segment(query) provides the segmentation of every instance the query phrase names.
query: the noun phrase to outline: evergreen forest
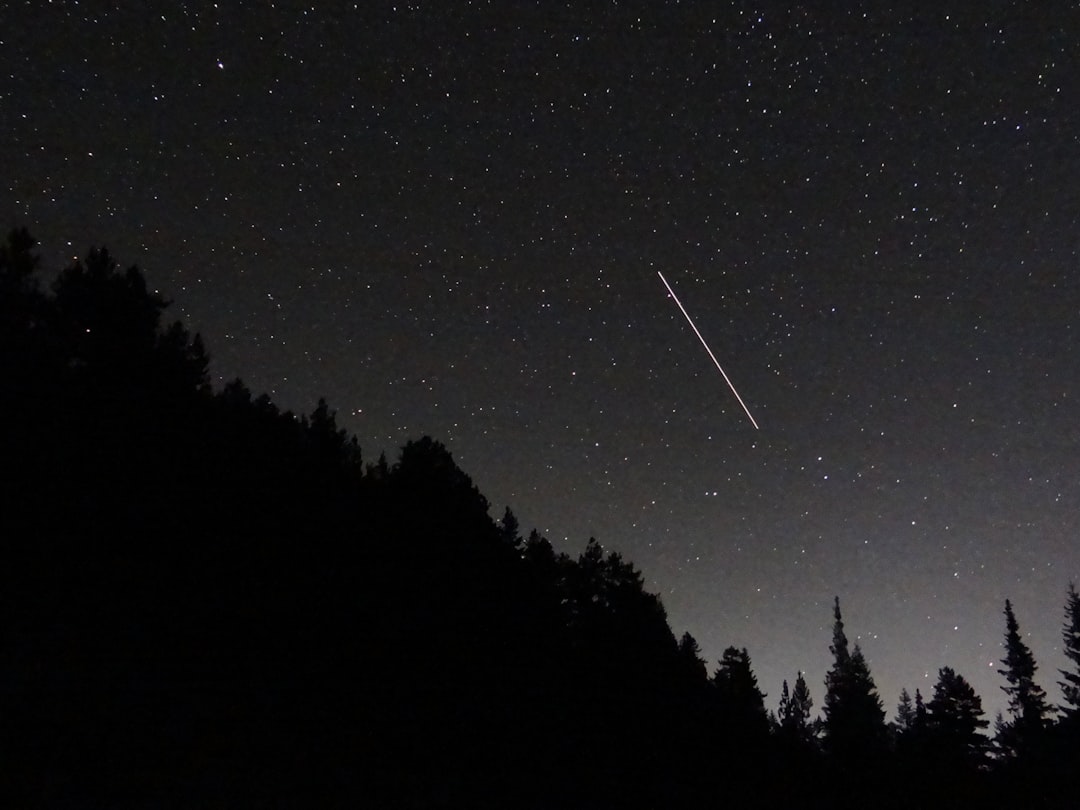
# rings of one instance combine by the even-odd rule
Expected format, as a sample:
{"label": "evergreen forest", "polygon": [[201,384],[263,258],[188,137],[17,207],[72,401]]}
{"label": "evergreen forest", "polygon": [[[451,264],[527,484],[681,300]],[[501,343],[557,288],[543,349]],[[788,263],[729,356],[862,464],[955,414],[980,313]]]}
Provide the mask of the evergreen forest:
{"label": "evergreen forest", "polygon": [[[691,635],[673,632],[661,602],[632,563],[593,539],[574,557],[520,526],[511,509],[495,510],[439,441],[417,436],[393,457],[365,457],[322,399],[309,414],[288,413],[236,380],[215,390],[210,384],[207,349],[185,324],[168,321],[166,301],[149,290],[140,269],[122,269],[104,248],[46,275],[27,230],[15,230],[0,247],[0,765],[0,805],[15,808],[735,808],[1066,808],[1080,804],[1080,596],[1063,585],[1062,640],[1070,670],[1040,672],[1009,601],[1002,606],[1004,715],[990,719],[964,675],[942,666],[931,693],[881,697],[863,651],[846,636],[841,598],[832,605],[831,669],[760,688],[747,649],[734,645],[708,663]],[[822,705],[814,705],[807,682],[825,687]]]}

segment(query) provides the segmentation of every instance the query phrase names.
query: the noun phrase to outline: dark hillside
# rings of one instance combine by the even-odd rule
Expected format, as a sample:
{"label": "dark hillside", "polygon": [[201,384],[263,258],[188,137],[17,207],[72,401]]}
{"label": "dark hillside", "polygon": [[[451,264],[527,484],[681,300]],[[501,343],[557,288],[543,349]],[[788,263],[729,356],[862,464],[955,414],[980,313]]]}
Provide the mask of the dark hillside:
{"label": "dark hillside", "polygon": [[485,499],[440,444],[427,438],[406,445],[396,463],[363,465],[359,449],[337,426],[324,401],[306,418],[283,412],[236,381],[215,395],[208,387],[204,347],[180,325],[164,323],[165,301],[148,292],[138,269],[120,272],[104,250],[63,271],[49,293],[39,290],[30,237],[20,231],[2,253],[2,446],[7,474],[0,505],[4,538],[2,693],[8,785],[28,805],[94,797],[122,805],[186,806],[209,801],[292,806],[376,796],[394,807],[486,802],[588,804],[590,795],[638,797],[679,747],[670,708],[677,649],[662,608],[631,565],[591,544],[579,563],[555,553],[542,537],[521,538],[511,513],[496,525]]}
{"label": "dark hillside", "polygon": [[[1008,601],[1004,667],[1011,714],[997,723],[992,752],[980,699],[962,675],[942,666],[932,695],[905,694],[891,724],[858,643],[849,644],[837,598],[823,718],[815,717],[803,672],[782,687],[778,714],[769,713],[746,648],[729,647],[711,673],[689,633],[676,642],[662,605],[634,566],[592,539],[574,560],[533,531],[524,537],[510,509],[496,522],[490,505],[441,444],[425,436],[404,446],[395,461],[365,459],[323,400],[306,417],[288,413],[234,381],[215,393],[208,384],[206,351],[184,326],[163,320],[166,307],[135,268],[121,272],[103,249],[62,271],[49,292],[41,289],[30,235],[18,230],[0,249],[0,760],[4,807],[500,807],[527,808],[830,807],[1070,807],[1077,757],[1076,689],[1058,719],[1035,680],[1036,665]],[[1063,639],[1070,661],[1080,661],[1080,600],[1070,588]],[[1062,672],[1070,688],[1080,675]]]}

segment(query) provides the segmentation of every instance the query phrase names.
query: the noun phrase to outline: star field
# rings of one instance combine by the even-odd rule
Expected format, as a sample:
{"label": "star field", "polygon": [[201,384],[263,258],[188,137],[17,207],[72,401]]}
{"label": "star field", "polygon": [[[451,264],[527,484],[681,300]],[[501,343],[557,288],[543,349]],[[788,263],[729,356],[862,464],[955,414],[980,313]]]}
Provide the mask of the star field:
{"label": "star field", "polygon": [[[998,708],[1004,598],[1011,598],[1053,700],[1065,586],[1080,576],[1080,352],[1078,6],[946,1],[919,9],[861,2],[830,11],[782,3],[450,3],[270,4],[192,3],[121,7],[72,2],[9,4],[0,11],[0,200],[8,226],[27,225],[51,268],[104,242],[122,263],[138,263],[178,316],[206,338],[218,383],[238,376],[285,408],[308,411],[325,395],[370,461],[425,433],[444,441],[500,514],[504,505],[575,555],[591,534],[635,562],[664,601],[675,633],[692,631],[713,665],[726,645],[747,646],[771,708],[785,679],[804,669],[818,707],[829,656],[832,596],[839,595],[850,635],[861,642],[891,718],[901,685],[927,693],[943,664],[964,674],[992,712]],[[668,278],[760,425],[755,431],[656,276]]]}

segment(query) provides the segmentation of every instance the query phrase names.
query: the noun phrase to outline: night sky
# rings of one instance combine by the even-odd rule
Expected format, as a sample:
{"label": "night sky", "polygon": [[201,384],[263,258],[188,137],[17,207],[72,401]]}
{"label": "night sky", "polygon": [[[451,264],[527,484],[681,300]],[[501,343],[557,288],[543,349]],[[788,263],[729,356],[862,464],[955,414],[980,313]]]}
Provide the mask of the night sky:
{"label": "night sky", "polygon": [[[634,562],[665,603],[674,632],[692,631],[713,667],[726,645],[747,646],[770,708],[801,668],[820,708],[831,633],[831,599],[839,594],[850,638],[860,640],[890,718],[902,685],[930,694],[939,666],[951,665],[975,685],[991,715],[1002,705],[1003,600],[1010,597],[1054,702],[1065,589],[1080,573],[1080,47],[1080,4],[999,2],[783,4],[478,2],[324,3],[34,3],[0,6],[0,225],[29,227],[52,269],[104,243],[124,266],[135,263],[210,348],[215,385],[238,376],[285,408],[309,412],[324,395],[371,461],[426,433],[445,443],[501,516],[505,506],[575,556],[591,535]],[[760,425],[754,428],[657,275],[667,278]]]}

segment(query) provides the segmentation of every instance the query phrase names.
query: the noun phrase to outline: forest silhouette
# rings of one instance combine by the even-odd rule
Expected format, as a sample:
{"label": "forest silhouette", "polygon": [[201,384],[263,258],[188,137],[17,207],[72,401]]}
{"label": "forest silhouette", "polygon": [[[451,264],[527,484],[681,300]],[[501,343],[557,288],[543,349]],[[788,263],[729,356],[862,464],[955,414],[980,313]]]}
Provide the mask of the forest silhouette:
{"label": "forest silhouette", "polygon": [[[1004,604],[1002,680],[1009,711],[992,725],[963,675],[942,666],[931,695],[902,693],[891,720],[858,644],[849,645],[838,598],[833,605],[832,666],[826,674],[793,672],[768,709],[746,648],[728,647],[711,673],[694,638],[674,635],[662,605],[633,564],[591,538],[577,558],[558,551],[534,530],[525,536],[510,508],[493,520],[491,506],[443,445],[427,436],[406,443],[395,460],[365,458],[322,399],[308,416],[284,412],[237,380],[212,390],[206,349],[183,325],[165,320],[166,300],[149,291],[138,268],[122,270],[104,248],[61,270],[47,287],[28,231],[15,230],[0,249],[0,454],[6,471],[0,486],[0,778],[6,807],[501,807],[505,808],[856,807],[1076,807],[1080,758],[1080,600],[1070,584],[1064,604],[1062,706],[1050,704],[1010,602]],[[819,716],[806,683],[824,677],[825,695]]]}

